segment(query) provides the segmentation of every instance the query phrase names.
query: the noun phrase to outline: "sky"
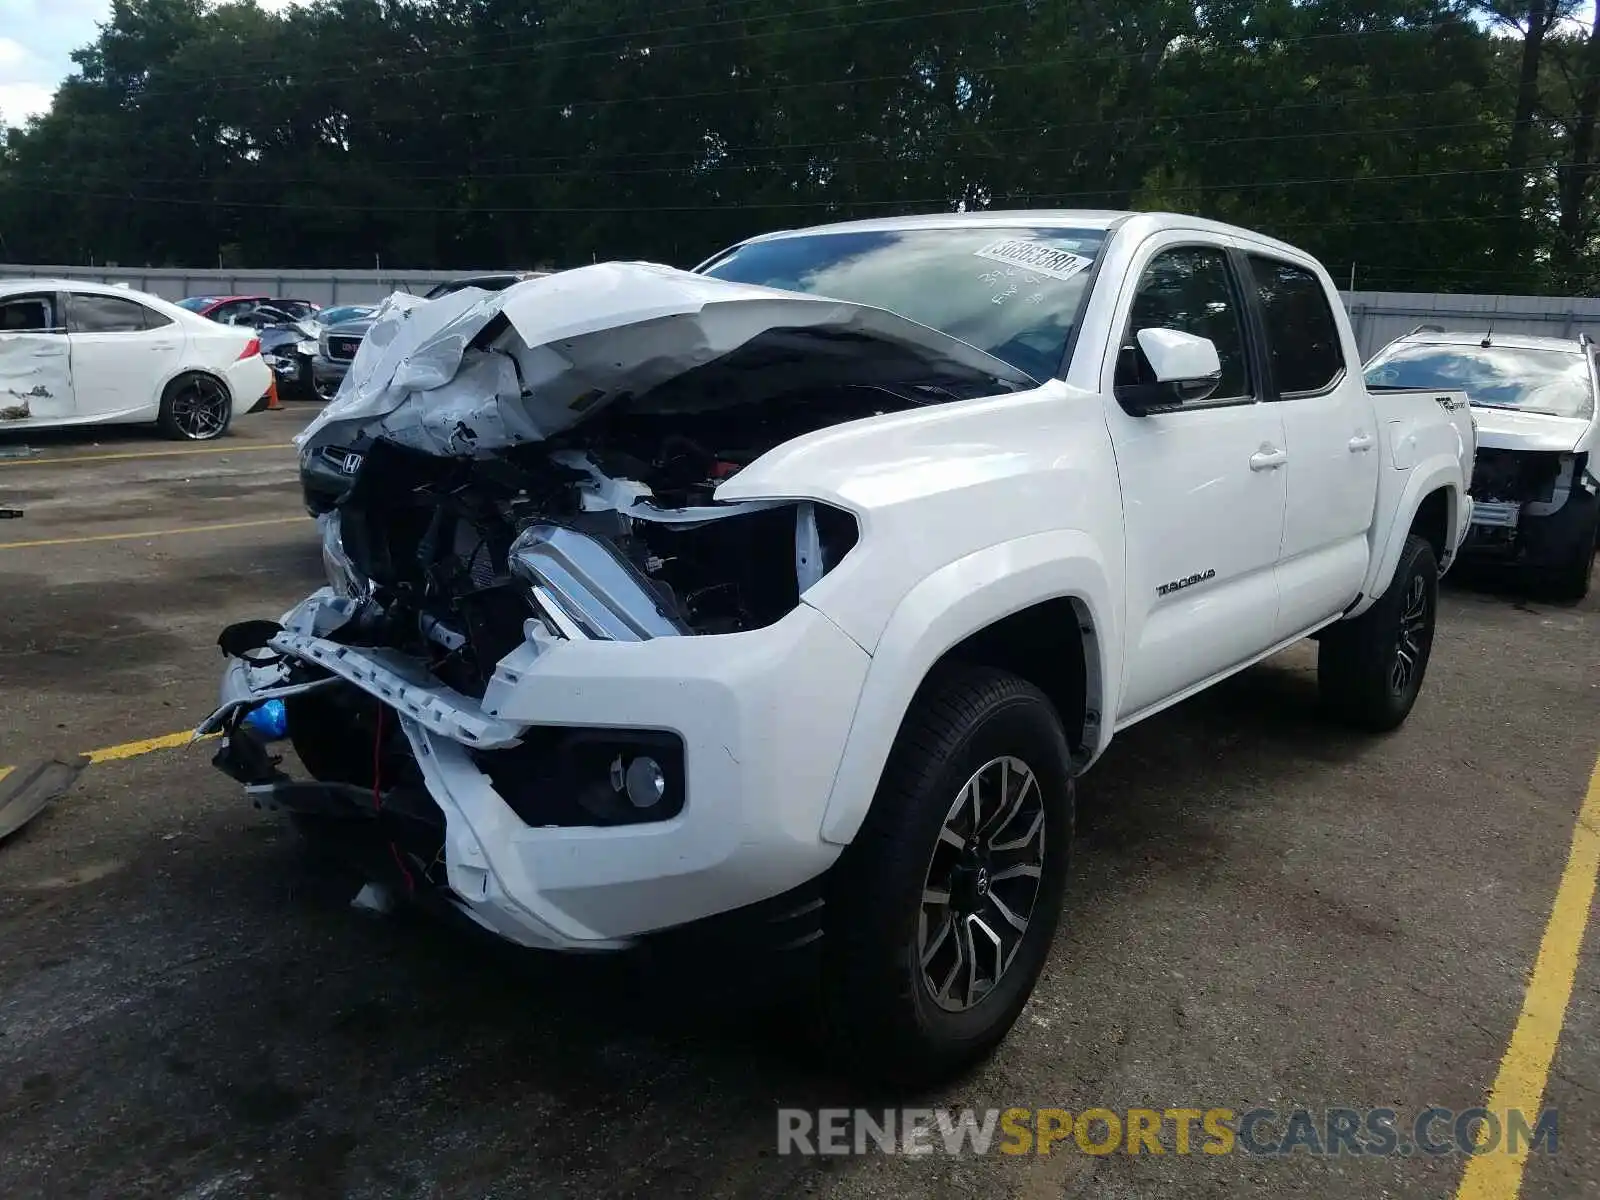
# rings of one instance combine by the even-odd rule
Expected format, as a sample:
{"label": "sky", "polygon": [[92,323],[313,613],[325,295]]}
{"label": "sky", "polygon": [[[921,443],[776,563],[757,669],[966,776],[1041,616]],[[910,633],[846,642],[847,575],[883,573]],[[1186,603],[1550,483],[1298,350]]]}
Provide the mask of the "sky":
{"label": "sky", "polygon": [[[98,25],[108,17],[112,0],[0,0],[0,125],[21,125],[29,116],[47,111],[56,88],[74,68],[69,53],[95,40]],[[278,9],[301,0],[257,0],[266,9]]]}

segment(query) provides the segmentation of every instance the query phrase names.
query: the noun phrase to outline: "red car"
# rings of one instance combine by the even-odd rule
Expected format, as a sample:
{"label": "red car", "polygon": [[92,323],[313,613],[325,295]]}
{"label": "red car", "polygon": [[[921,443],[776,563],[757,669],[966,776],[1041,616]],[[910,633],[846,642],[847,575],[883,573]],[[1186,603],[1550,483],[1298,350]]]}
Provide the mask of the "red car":
{"label": "red car", "polygon": [[319,310],[320,306],[304,300],[275,298],[267,295],[241,295],[223,296],[206,295],[188,297],[177,302],[182,307],[197,314],[222,323],[233,323],[234,319],[264,305],[279,309],[298,319],[309,317]]}

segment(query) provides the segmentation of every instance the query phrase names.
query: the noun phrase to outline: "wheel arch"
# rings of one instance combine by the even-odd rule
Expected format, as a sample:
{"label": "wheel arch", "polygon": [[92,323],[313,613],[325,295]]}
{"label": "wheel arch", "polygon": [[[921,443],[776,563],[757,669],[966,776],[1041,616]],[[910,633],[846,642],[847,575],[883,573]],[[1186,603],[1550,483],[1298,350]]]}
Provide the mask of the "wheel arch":
{"label": "wheel arch", "polygon": [[1461,508],[1459,463],[1454,458],[1443,458],[1427,466],[1411,471],[1387,526],[1377,526],[1371,564],[1358,602],[1345,616],[1350,618],[1366,611],[1387,588],[1397,567],[1408,536],[1415,531],[1431,544],[1442,574],[1452,561],[1458,548]]}
{"label": "wheel arch", "polygon": [[173,388],[186,379],[193,377],[204,377],[212,379],[223,387],[229,397],[230,405],[237,415],[237,396],[225,372],[203,365],[186,365],[176,370],[162,383],[158,393],[158,405],[164,405]]}
{"label": "wheel arch", "polygon": [[1049,696],[1062,718],[1079,772],[1099,754],[1109,737],[1110,723],[1104,717],[1116,704],[1118,628],[1103,556],[1086,534],[1051,532],[996,545],[948,565],[913,588],[896,608],[877,642],[823,819],[821,834],[825,841],[846,845],[853,839],[871,805],[891,749],[920,687],[941,664],[956,659],[1000,667],[1032,682]]}

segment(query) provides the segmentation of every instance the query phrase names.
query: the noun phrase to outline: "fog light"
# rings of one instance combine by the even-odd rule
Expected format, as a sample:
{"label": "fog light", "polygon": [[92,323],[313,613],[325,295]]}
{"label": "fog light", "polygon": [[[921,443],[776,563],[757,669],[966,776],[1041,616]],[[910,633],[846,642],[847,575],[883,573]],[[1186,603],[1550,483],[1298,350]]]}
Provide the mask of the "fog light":
{"label": "fog light", "polygon": [[625,778],[625,790],[629,800],[638,809],[649,809],[662,801],[666,791],[666,778],[663,770],[656,760],[647,756],[640,756],[633,759],[626,769]]}

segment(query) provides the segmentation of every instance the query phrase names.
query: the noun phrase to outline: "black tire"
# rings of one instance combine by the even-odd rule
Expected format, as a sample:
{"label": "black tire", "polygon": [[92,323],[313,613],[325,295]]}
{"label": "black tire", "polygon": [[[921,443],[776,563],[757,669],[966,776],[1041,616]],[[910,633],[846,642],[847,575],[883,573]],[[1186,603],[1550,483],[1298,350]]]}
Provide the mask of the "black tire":
{"label": "black tire", "polygon": [[1338,720],[1364,730],[1382,733],[1397,728],[1408,716],[1421,689],[1431,652],[1438,606],[1438,568],[1431,546],[1422,538],[1411,533],[1406,542],[1389,587],[1362,616],[1326,628],[1319,645],[1318,665],[1320,693],[1325,709]]}
{"label": "black tire", "polygon": [[1597,533],[1600,533],[1600,520],[1596,520],[1578,540],[1570,559],[1551,573],[1549,588],[1555,599],[1570,601],[1580,601],[1589,593],[1596,546]]}
{"label": "black tire", "polygon": [[208,441],[222,436],[230,426],[233,413],[232,399],[227,385],[213,376],[197,373],[181,375],[169,384],[162,396],[157,423],[164,435],[175,439],[189,441]]}
{"label": "black tire", "polygon": [[[923,1085],[956,1074],[988,1053],[1008,1032],[1033,990],[1053,941],[1065,889],[1074,819],[1074,784],[1066,738],[1054,708],[1036,687],[1007,673],[984,667],[960,665],[938,670],[923,686],[906,716],[865,822],[830,876],[823,958],[825,1036],[848,1073],[903,1087]],[[984,871],[962,866],[969,852],[940,839],[949,822],[968,819],[965,807],[958,818],[952,807],[966,784],[984,764],[1007,773],[987,794],[1005,794],[1015,822],[1000,817],[982,847],[982,821],[973,817],[973,845],[993,866],[993,886]],[[1031,891],[1009,891],[1011,913],[1032,895],[1020,937],[1009,926],[1001,932],[1013,947],[976,941],[998,919],[993,908],[1004,888],[1027,887],[1017,865],[1032,864],[1033,843],[1004,849],[1032,829],[1040,829],[1038,875]],[[965,953],[956,943],[975,948],[969,960],[993,966],[986,988],[965,996],[937,993],[927,975]],[[926,971],[920,947],[934,945],[933,921],[952,942],[938,946]],[[994,763],[1025,763],[1038,791],[1036,806],[1021,773]],[[948,884],[944,906],[925,902],[937,882]],[[937,876],[945,855],[954,874]],[[975,997],[961,1012],[947,1008]]]}

